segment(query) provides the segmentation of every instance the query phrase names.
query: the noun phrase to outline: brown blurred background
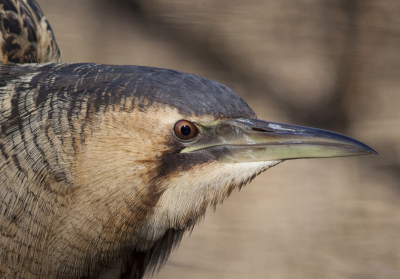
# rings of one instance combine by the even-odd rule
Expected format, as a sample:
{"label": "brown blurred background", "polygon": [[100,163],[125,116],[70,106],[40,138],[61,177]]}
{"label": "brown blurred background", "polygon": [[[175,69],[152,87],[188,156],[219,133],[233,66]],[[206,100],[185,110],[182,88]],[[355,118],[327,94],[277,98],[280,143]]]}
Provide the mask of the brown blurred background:
{"label": "brown blurred background", "polygon": [[53,28],[65,62],[87,62],[144,65],[171,68],[200,75],[224,83],[245,99],[261,119],[334,130],[356,138],[375,148],[381,155],[349,158],[302,160],[286,162],[264,173],[239,193],[234,193],[215,213],[210,209],[203,223],[195,229],[190,237],[185,237],[179,249],[173,253],[165,267],[153,277],[158,279],[175,278],[355,278],[400,278],[400,1],[396,0],[250,0],[38,0]]}

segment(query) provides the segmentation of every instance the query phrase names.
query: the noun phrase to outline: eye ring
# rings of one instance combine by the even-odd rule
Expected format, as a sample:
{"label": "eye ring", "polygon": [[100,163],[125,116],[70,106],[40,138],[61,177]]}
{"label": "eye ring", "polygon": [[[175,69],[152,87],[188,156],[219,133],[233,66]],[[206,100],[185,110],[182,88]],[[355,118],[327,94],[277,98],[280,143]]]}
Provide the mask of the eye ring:
{"label": "eye ring", "polygon": [[198,130],[196,126],[192,123],[186,120],[181,120],[177,122],[176,123],[174,127],[174,132],[177,137],[182,140],[186,140],[184,141],[190,140],[196,137],[197,136],[199,131]]}

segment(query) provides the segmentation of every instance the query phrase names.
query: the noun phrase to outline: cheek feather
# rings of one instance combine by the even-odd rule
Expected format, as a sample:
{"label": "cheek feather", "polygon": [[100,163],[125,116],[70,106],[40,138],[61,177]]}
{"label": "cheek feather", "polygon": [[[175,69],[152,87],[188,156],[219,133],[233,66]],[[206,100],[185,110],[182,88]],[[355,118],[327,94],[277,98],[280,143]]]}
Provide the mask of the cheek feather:
{"label": "cheek feather", "polygon": [[[168,179],[164,186],[165,190],[161,196],[153,214],[146,227],[155,229],[150,235],[144,236],[152,238],[161,235],[169,228],[184,229],[191,226],[196,223],[201,219],[209,205],[215,206],[226,199],[234,189],[239,189],[265,170],[276,165],[282,161],[271,161],[269,162],[259,162],[230,164],[215,162],[193,167],[190,171],[182,172]],[[201,180],[197,179],[202,176]]]}

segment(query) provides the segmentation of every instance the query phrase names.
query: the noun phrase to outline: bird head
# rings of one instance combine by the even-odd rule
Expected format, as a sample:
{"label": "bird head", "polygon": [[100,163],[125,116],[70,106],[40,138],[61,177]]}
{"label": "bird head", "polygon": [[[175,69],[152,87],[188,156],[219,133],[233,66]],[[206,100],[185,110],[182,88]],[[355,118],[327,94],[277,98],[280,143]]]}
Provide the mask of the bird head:
{"label": "bird head", "polygon": [[[171,70],[144,67],[65,64],[51,75],[59,75],[52,85],[55,92],[62,87],[67,94],[60,94],[59,114],[69,114],[69,126],[73,132],[71,137],[62,136],[64,146],[72,145],[76,159],[73,166],[74,185],[79,185],[75,191],[75,203],[71,218],[75,218],[84,212],[93,216],[104,229],[108,223],[122,237],[128,237],[127,228],[138,237],[136,242],[145,245],[159,238],[170,228],[183,229],[193,226],[204,214],[207,207],[221,202],[235,189],[242,187],[260,173],[284,160],[302,158],[349,156],[374,153],[372,149],[358,141],[332,132],[297,126],[267,122],[257,119],[252,109],[228,87],[204,78]],[[42,102],[48,101],[50,96],[43,94]],[[110,239],[117,240],[114,234]]]}

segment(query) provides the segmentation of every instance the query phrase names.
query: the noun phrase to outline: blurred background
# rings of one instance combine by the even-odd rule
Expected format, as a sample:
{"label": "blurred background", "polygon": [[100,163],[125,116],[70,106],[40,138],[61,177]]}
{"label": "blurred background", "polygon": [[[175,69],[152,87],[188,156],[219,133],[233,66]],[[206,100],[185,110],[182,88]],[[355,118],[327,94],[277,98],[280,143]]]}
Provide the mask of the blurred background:
{"label": "blurred background", "polygon": [[53,29],[65,62],[91,62],[111,64],[129,64],[162,67],[197,74],[226,84],[247,101],[261,119],[333,130],[356,138],[376,149],[381,155],[348,158],[301,160],[289,161],[267,171],[240,192],[236,192],[214,212],[210,209],[204,221],[183,239],[179,249],[173,253],[166,265],[154,278],[160,279],[175,278],[363,278],[400,278],[400,1],[394,0],[248,0],[38,0]]}

